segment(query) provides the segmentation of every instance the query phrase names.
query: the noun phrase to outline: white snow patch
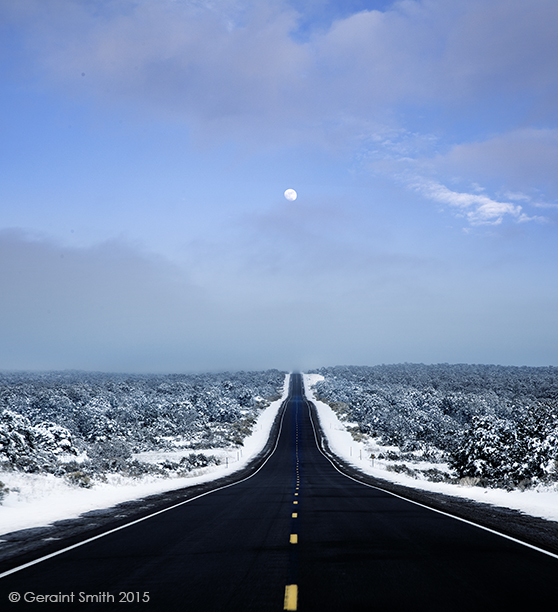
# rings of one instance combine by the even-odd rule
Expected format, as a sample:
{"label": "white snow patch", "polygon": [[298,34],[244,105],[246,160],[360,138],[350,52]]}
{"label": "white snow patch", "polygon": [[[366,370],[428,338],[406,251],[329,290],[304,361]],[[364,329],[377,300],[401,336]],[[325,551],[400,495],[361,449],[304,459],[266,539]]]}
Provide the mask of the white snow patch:
{"label": "white snow patch", "polygon": [[[244,445],[239,448],[204,449],[203,454],[219,456],[224,463],[193,470],[188,477],[164,478],[150,475],[140,478],[123,477],[117,474],[108,474],[106,483],[95,483],[91,489],[85,489],[70,485],[63,479],[47,474],[27,474],[19,472],[0,472],[0,479],[10,490],[0,506],[0,535],[17,530],[45,526],[55,521],[77,517],[81,514],[89,511],[111,507],[119,503],[205,482],[230,474],[246,466],[264,447],[269,437],[271,428],[281,405],[288,395],[290,378],[287,374],[281,399],[272,402],[259,416],[250,435],[244,439]],[[161,461],[168,459],[175,462],[193,450],[164,453],[142,453],[142,460]]]}
{"label": "white snow patch", "polygon": [[374,438],[357,443],[346,429],[347,423],[340,421],[331,407],[315,398],[313,386],[325,377],[315,374],[303,374],[303,378],[306,395],[316,406],[321,426],[327,437],[329,446],[334,453],[361,471],[372,476],[411,487],[469,499],[494,505],[518,510],[526,514],[543,518],[549,520],[558,521],[558,486],[540,486],[535,489],[520,491],[511,491],[473,486],[464,486],[447,483],[437,483],[386,470],[389,465],[405,463],[410,469],[426,469],[434,467],[443,471],[446,466],[427,462],[411,463],[399,460],[393,462],[371,459],[372,453],[375,457],[389,450],[399,450],[395,447],[380,446]]}

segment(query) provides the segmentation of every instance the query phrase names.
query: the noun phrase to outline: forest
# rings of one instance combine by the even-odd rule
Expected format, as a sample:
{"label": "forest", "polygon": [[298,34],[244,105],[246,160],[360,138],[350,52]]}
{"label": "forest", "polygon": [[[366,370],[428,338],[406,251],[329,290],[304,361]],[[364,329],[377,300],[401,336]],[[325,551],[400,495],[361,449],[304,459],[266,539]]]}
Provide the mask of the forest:
{"label": "forest", "polygon": [[[351,423],[351,432],[355,438],[369,437],[377,439],[381,444],[395,446],[399,450],[390,452],[390,459],[411,460],[427,459],[433,462],[446,463],[451,469],[450,481],[466,479],[469,483],[485,486],[522,489],[558,481],[558,367],[519,367],[488,365],[448,365],[397,364],[368,367],[336,367],[322,368],[312,371],[324,377],[315,387],[316,397],[330,405],[343,420]],[[434,468],[427,476],[434,480],[448,477]],[[402,462],[401,471],[407,470]]]}
{"label": "forest", "polygon": [[[53,474],[81,487],[91,487],[94,481],[110,471],[133,477],[151,473],[166,475],[182,475],[192,470],[219,461],[207,449],[242,445],[262,410],[281,396],[286,373],[276,370],[245,372],[187,375],[126,375],[78,372],[16,373],[0,373],[0,470]],[[155,464],[138,461],[132,455],[148,451],[171,451],[177,449],[187,451],[178,462],[166,461]]]}

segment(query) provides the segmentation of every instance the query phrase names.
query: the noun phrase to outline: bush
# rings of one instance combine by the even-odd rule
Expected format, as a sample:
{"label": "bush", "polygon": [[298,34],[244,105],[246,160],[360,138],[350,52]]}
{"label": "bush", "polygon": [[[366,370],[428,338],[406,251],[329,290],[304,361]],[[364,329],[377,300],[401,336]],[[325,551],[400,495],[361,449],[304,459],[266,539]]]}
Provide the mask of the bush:
{"label": "bush", "polygon": [[91,488],[93,485],[92,481],[89,475],[88,475],[82,471],[69,472],[65,477],[68,482],[72,485],[77,486],[83,488]]}
{"label": "bush", "polygon": [[1,504],[4,498],[9,492],[10,491],[8,487],[2,482],[0,480],[0,504]]}

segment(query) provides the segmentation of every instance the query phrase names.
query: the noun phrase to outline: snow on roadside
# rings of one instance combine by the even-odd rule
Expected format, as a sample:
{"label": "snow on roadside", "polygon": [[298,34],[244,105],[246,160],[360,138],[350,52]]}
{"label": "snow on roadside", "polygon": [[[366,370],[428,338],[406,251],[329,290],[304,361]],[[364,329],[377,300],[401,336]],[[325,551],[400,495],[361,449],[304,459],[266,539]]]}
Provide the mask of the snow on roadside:
{"label": "snow on roadside", "polygon": [[[274,401],[259,415],[250,436],[245,437],[243,447],[204,449],[204,454],[217,456],[224,463],[194,470],[189,477],[165,478],[147,475],[141,478],[124,477],[118,474],[108,474],[106,483],[95,482],[93,488],[87,489],[72,486],[63,479],[49,474],[28,474],[14,471],[0,473],[0,479],[10,490],[0,506],[0,535],[17,530],[45,526],[59,520],[74,518],[86,512],[110,507],[119,503],[213,480],[232,473],[246,466],[264,447],[269,437],[271,428],[281,405],[288,395],[290,375],[286,375],[281,399]],[[158,453],[157,460],[177,460],[175,451],[168,453]],[[188,455],[191,450],[180,454]]]}
{"label": "snow on roadside", "polygon": [[[316,406],[321,426],[327,437],[329,445],[332,451],[359,470],[372,476],[410,487],[461,497],[498,506],[515,509],[527,514],[558,522],[558,486],[538,487],[532,490],[518,491],[507,491],[500,489],[484,488],[476,486],[464,486],[441,482],[437,483],[386,470],[390,462],[370,458],[371,454],[377,456],[379,452],[385,452],[392,447],[382,447],[372,439],[356,442],[346,427],[354,424],[341,422],[331,407],[315,398],[313,386],[325,377],[317,374],[303,374],[306,395]],[[437,464],[419,465],[412,463],[409,468],[441,467]],[[406,462],[402,460],[397,460],[398,465]]]}

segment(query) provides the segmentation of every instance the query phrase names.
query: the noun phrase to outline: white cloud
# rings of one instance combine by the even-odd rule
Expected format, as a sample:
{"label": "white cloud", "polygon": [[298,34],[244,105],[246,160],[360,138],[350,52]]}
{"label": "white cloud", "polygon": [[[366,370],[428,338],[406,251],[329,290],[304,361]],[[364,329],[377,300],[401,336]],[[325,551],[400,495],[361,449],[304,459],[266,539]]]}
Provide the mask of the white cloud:
{"label": "white cloud", "polygon": [[536,200],[531,196],[527,194],[520,192],[510,192],[508,191],[503,194],[505,198],[513,201],[524,202],[536,208],[551,209],[558,209],[558,204],[550,203]]}
{"label": "white cloud", "polygon": [[517,192],[505,192],[504,197],[511,200],[518,201],[531,202],[532,198],[529,196],[525,194]]}
{"label": "white cloud", "polygon": [[411,187],[429,199],[459,209],[462,215],[466,217],[471,225],[497,225],[502,223],[504,217],[508,215],[519,222],[534,220],[541,220],[541,218],[528,216],[522,212],[522,207],[508,202],[500,202],[480,193],[466,193],[454,191],[437,182],[429,180],[419,180],[411,183]]}

